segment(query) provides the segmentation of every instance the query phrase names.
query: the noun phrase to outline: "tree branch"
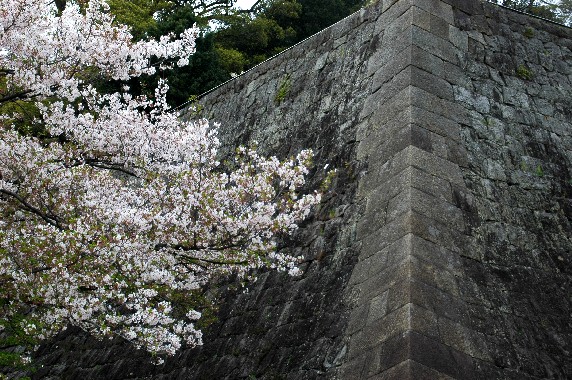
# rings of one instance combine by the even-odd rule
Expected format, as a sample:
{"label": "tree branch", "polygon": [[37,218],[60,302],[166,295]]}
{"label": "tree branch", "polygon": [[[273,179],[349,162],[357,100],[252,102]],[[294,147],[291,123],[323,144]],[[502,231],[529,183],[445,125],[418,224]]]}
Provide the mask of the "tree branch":
{"label": "tree branch", "polygon": [[11,69],[4,69],[0,68],[0,75],[5,76],[10,75],[15,73],[15,71]]}
{"label": "tree branch", "polygon": [[174,244],[155,244],[155,250],[158,250],[166,248],[179,251],[188,252],[205,250],[218,251],[222,251],[235,248],[239,248],[243,245],[239,244],[229,244],[225,246],[211,247],[202,247],[195,244],[194,245]]}
{"label": "tree branch", "polygon": [[[208,250],[220,252],[230,249],[242,247],[240,244],[230,244],[225,246],[213,247],[200,247],[196,245],[191,246],[180,244],[158,244],[155,246],[155,250],[167,248],[177,251],[188,252],[199,251],[204,250]],[[183,259],[188,262],[202,266],[200,262],[211,264],[220,265],[244,265],[248,264],[248,260],[220,260],[196,257],[183,254],[177,254],[178,257]]]}
{"label": "tree branch", "polygon": [[0,104],[3,103],[14,100],[24,99],[29,97],[36,96],[34,95],[29,96],[29,94],[33,92],[32,90],[26,90],[24,91],[18,92],[7,96],[3,98],[0,98]]}
{"label": "tree branch", "polygon": [[135,172],[117,164],[112,163],[110,162],[97,160],[95,159],[86,159],[84,164],[91,166],[103,169],[111,170],[115,170],[134,177],[139,178],[139,177]]}
{"label": "tree branch", "polygon": [[24,199],[17,194],[7,190],[0,189],[0,194],[10,197],[16,200],[23,206],[25,210],[30,212],[38,216],[50,225],[51,225],[62,231],[65,230],[64,229],[57,217],[53,216],[49,216],[44,213],[39,209],[33,206]]}
{"label": "tree branch", "polygon": [[[248,264],[248,260],[227,260],[229,261],[219,260],[209,259],[193,257],[185,256],[184,255],[180,257],[182,257],[192,263],[195,261],[200,262],[217,265],[244,265]],[[199,264],[197,263],[197,265],[201,265]]]}

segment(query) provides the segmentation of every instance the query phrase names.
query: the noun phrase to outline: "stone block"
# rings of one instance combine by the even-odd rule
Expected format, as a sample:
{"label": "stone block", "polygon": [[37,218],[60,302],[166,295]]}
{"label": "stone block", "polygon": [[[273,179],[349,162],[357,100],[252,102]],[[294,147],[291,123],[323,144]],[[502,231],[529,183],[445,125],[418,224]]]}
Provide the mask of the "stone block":
{"label": "stone block", "polygon": [[423,9],[435,16],[437,16],[448,22],[452,25],[454,22],[454,14],[451,6],[447,3],[440,0],[415,0],[414,5]]}
{"label": "stone block", "polygon": [[411,211],[411,188],[406,188],[402,193],[398,194],[392,199],[388,202],[387,207],[387,217],[388,221],[392,221],[405,214]]}
{"label": "stone block", "polygon": [[406,45],[397,53],[387,59],[384,59],[387,54],[384,50],[383,45],[368,62],[368,75],[373,75],[372,86],[372,92],[376,92],[385,84],[394,79],[398,74],[409,66],[411,62],[411,45]]}
{"label": "stone block", "polygon": [[359,284],[365,282],[374,274],[378,272],[382,271],[396,264],[388,265],[388,256],[387,252],[388,250],[387,248],[365,258],[362,258],[356,265],[352,273],[352,277],[349,283],[355,284]]}
{"label": "stone block", "polygon": [[363,378],[362,375],[366,361],[366,354],[349,360],[341,366],[337,373],[338,377],[342,379],[355,380],[359,380]]}
{"label": "stone block", "polygon": [[463,325],[445,318],[439,318],[438,324],[440,333],[440,337],[443,343],[474,358],[489,362],[491,361],[489,350],[486,344],[484,335],[476,332]]}
{"label": "stone block", "polygon": [[411,8],[413,13],[412,18],[412,24],[421,28],[427,31],[431,31],[431,13],[421,8],[415,6]]}
{"label": "stone block", "polygon": [[442,78],[444,79],[453,85],[469,87],[473,84],[466,74],[465,68],[457,64],[453,64],[449,62],[443,62],[443,74]]}
{"label": "stone block", "polygon": [[439,135],[451,140],[456,141],[460,140],[460,131],[459,124],[453,120],[438,113],[440,109],[433,110],[413,105],[411,108],[411,119],[414,124],[427,129]]}
{"label": "stone block", "polygon": [[439,13],[436,15],[431,13],[430,22],[430,30],[434,35],[439,37],[445,40],[450,40],[450,27],[452,23],[449,17],[449,20],[444,19],[441,17],[446,17],[448,16],[443,14]]}
{"label": "stone block", "polygon": [[461,299],[444,291],[414,279],[411,283],[411,303],[417,305],[433,312],[439,317],[447,318],[456,322],[466,324],[467,322],[467,313],[465,304]]}
{"label": "stone block", "polygon": [[441,178],[453,184],[463,185],[464,181],[459,166],[452,162],[434,155],[425,151],[412,146],[411,146],[406,149],[408,154],[408,162],[413,166],[427,173]]}
{"label": "stone block", "polygon": [[387,266],[396,265],[404,260],[409,256],[412,249],[412,243],[413,235],[407,234],[401,238],[391,244],[386,248],[381,253],[387,256]]}
{"label": "stone block", "polygon": [[382,6],[382,12],[376,23],[376,27],[380,28],[384,27],[408,11],[414,1],[415,0],[384,0]]}
{"label": "stone block", "polygon": [[412,86],[410,93],[410,101],[412,106],[421,108],[435,113],[449,119],[454,122],[461,124],[466,124],[466,122],[470,117],[470,110],[468,109],[462,104],[443,99],[421,88]]}
{"label": "stone block", "polygon": [[376,349],[379,354],[376,362],[372,363],[374,366],[370,372],[370,373],[374,374],[374,372],[382,373],[410,359],[410,332],[405,332],[405,333],[394,336],[380,344]]}
{"label": "stone block", "polygon": [[366,181],[360,183],[359,194],[367,194],[373,190],[381,186],[381,184],[388,183],[391,179],[395,179],[399,175],[409,166],[410,147],[408,146],[407,148],[403,149],[395,154],[388,160],[384,162],[377,162],[375,166],[369,166],[368,175],[371,173],[375,179],[371,181]]}
{"label": "stone block", "polygon": [[[418,137],[414,142],[412,126],[407,120],[411,117],[409,112],[402,112],[403,120],[395,120],[385,125],[386,129],[374,131],[370,136],[373,139],[380,136],[379,144],[374,150],[370,151],[369,160],[377,166],[384,165],[395,159],[400,153],[415,142],[420,146],[423,142],[419,132]],[[378,180],[384,181],[389,180],[385,177]]]}
{"label": "stone block", "polygon": [[410,313],[409,306],[405,306],[366,326],[350,337],[348,347],[348,354],[351,359],[358,353],[362,354],[383,344],[392,337],[401,336],[409,330],[409,325]]}
{"label": "stone block", "polygon": [[420,306],[411,304],[411,331],[419,333],[432,338],[438,339],[440,338],[439,323],[439,319],[437,315],[431,311]]}
{"label": "stone block", "polygon": [[408,87],[397,93],[390,99],[384,103],[380,102],[381,93],[377,92],[377,95],[368,96],[359,114],[359,119],[362,120],[373,115],[370,121],[376,124],[381,125],[395,119],[395,116],[408,109],[410,102],[409,100],[410,96],[410,88]]}
{"label": "stone block", "polygon": [[412,332],[410,336],[411,354],[410,359],[436,371],[455,378],[469,379],[476,379],[475,366],[474,360],[471,357],[451,348],[437,340],[415,332]]}
{"label": "stone block", "polygon": [[[406,259],[401,262],[393,266],[377,271],[373,271],[372,275],[365,281],[359,284],[360,294],[360,300],[363,302],[382,294],[389,289],[397,286],[395,285],[401,283],[409,278],[410,266],[411,265],[408,259]],[[389,294],[389,308],[393,308],[393,298],[395,298],[393,294]],[[396,288],[402,289],[402,284]]]}
{"label": "stone block", "polygon": [[453,44],[448,39],[444,39],[436,36],[431,32],[414,25],[411,27],[411,36],[412,44],[421,48],[435,55],[444,60],[455,64],[459,62]]}
{"label": "stone block", "polygon": [[373,76],[372,85],[372,92],[377,91],[381,86],[392,78],[398,73],[408,66],[411,61],[411,44],[404,45],[401,50],[394,54],[390,55],[385,51],[383,44],[373,53],[371,58],[367,62],[367,77]]}
{"label": "stone block", "polygon": [[413,360],[408,360],[409,364],[410,362],[411,379],[423,379],[446,380],[453,380],[454,378],[447,375],[447,374],[440,372],[425,365],[419,363]]}
{"label": "stone block", "polygon": [[419,237],[437,244],[451,251],[459,253],[463,251],[467,245],[467,237],[460,231],[438,221],[433,218],[423,215],[415,211],[412,211],[404,215],[407,225],[407,231],[410,232]]}
{"label": "stone block", "polygon": [[410,75],[411,77],[410,82],[412,86],[417,87],[441,99],[450,101],[454,99],[453,88],[447,81],[428,72],[413,66]]}
{"label": "stone block", "polygon": [[450,183],[446,180],[434,175],[428,173],[418,168],[412,166],[406,169],[410,171],[409,177],[412,188],[420,190],[434,197],[446,202],[454,204],[452,191]]}
{"label": "stone block", "polygon": [[454,378],[430,368],[415,361],[409,359],[377,375],[368,378],[368,380],[392,380],[397,379],[412,380],[423,379],[446,380],[453,380]]}
{"label": "stone block", "polygon": [[468,52],[468,34],[455,26],[449,24],[449,39],[453,44],[458,49],[463,52]]}
{"label": "stone block", "polygon": [[[368,238],[374,234],[388,222],[387,215],[387,202],[382,199],[377,200],[372,197],[368,199],[368,204],[363,218],[358,221],[356,232],[356,240],[363,240]],[[374,195],[380,193],[376,191],[377,192],[373,192]]]}
{"label": "stone block", "polygon": [[369,215],[374,215],[379,212],[382,212],[378,205],[383,205],[383,214],[386,218],[387,208],[387,203],[408,188],[412,180],[411,176],[413,169],[412,167],[405,167],[402,171],[397,173],[393,176],[381,182],[373,181],[366,187],[372,189],[367,192],[364,189],[361,193],[367,198],[368,202],[364,219],[367,219]]}
{"label": "stone block", "polygon": [[396,379],[411,380],[413,379],[410,366],[411,366],[411,360],[405,360],[384,371],[379,374],[379,368],[371,368],[371,372],[368,372],[367,380],[383,380]]}
{"label": "stone block", "polygon": [[411,64],[432,74],[442,79],[446,74],[444,70],[444,63],[442,59],[428,51],[425,50],[416,45],[411,45]]}
{"label": "stone block", "polygon": [[374,297],[370,302],[366,325],[371,325],[376,321],[384,317],[388,314],[388,291]]}
{"label": "stone block", "polygon": [[411,247],[411,256],[430,263],[438,267],[439,272],[447,271],[454,278],[461,278],[464,274],[463,263],[459,253],[447,249],[440,244],[429,241],[419,236],[412,236],[410,241]]}
{"label": "stone block", "polygon": [[[394,155],[407,146],[410,140],[408,130],[409,126],[408,122],[411,118],[409,109],[405,108],[390,118],[385,118],[384,114],[385,121],[383,124],[380,120],[372,119],[369,124],[358,130],[358,138],[360,141],[358,148],[358,159],[363,159],[367,157],[368,161],[377,164],[382,164]],[[376,110],[376,114],[384,112],[386,105],[380,104],[380,109]]]}
{"label": "stone block", "polygon": [[406,275],[399,279],[400,281],[393,284],[388,290],[387,309],[389,313],[393,312],[407,306],[407,305],[411,305],[411,276],[410,278],[411,264],[408,258],[407,265],[408,271]]}
{"label": "stone block", "polygon": [[[410,209],[418,212],[421,214],[434,219],[459,231],[464,231],[465,229],[464,214],[458,207],[449,202],[444,201],[421,190],[415,188],[411,188],[410,193]],[[391,212],[391,202],[388,211],[388,216]]]}
{"label": "stone block", "polygon": [[[394,94],[398,93],[409,86],[413,84],[417,78],[412,74],[411,66],[408,66],[398,73],[393,74],[389,79],[389,80],[382,84],[378,82],[374,82],[374,85],[374,86],[379,85],[378,89],[376,90],[379,94],[378,98],[381,105],[386,103],[393,98]],[[374,78],[375,81],[378,78]]]}
{"label": "stone block", "polygon": [[349,319],[348,324],[345,332],[349,335],[353,335],[364,328],[365,324],[367,321],[369,310],[369,304],[360,300],[361,304],[357,307],[351,310],[351,316]]}
{"label": "stone block", "polygon": [[416,256],[411,256],[411,278],[429,285],[456,297],[460,298],[459,288],[454,274],[438,264],[424,260]]}

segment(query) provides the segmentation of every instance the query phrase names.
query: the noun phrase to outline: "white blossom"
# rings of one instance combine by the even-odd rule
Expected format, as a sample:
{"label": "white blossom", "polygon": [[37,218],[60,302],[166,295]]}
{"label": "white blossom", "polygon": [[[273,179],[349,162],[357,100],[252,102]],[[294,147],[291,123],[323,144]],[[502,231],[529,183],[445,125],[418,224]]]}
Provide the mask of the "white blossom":
{"label": "white blossom", "polygon": [[297,259],[275,251],[277,234],[290,233],[320,200],[320,194],[297,194],[304,182],[313,153],[304,150],[288,161],[262,157],[253,149],[239,147],[231,171],[224,171],[218,160],[217,125],[204,120],[182,122],[177,114],[167,112],[167,83],[160,82],[153,98],[134,97],[126,93],[101,94],[89,81],[89,75],[120,80],[153,73],[152,59],[167,67],[171,59],[178,59],[177,64],[186,65],[195,45],[196,27],[185,31],[178,39],[168,35],[156,41],[134,43],[126,27],[115,25],[104,0],[91,0],[83,11],[71,0],[59,17],[51,0],[1,0],[0,19],[0,77],[7,80],[7,91],[22,91],[22,100],[36,105],[41,117],[33,122],[43,127],[48,138],[18,131],[8,113],[0,117],[0,298],[10,300],[10,306],[0,310],[0,330],[20,309],[30,310],[21,324],[28,334],[46,340],[71,323],[97,336],[118,335],[153,353],[173,355],[181,346],[202,344],[202,334],[193,324],[202,314],[191,306],[183,316],[174,312],[173,299],[190,295],[218,274],[234,272],[243,277],[252,269],[267,266],[297,275]]}

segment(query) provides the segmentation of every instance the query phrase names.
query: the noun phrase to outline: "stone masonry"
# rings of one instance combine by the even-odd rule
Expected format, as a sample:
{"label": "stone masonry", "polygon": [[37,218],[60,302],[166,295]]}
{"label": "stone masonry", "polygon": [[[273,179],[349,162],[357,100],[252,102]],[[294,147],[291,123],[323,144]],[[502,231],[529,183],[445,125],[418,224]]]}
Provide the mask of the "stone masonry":
{"label": "stone masonry", "polygon": [[225,153],[256,140],[262,152],[283,158],[309,147],[317,154],[306,192],[319,188],[329,168],[339,170],[322,203],[294,236],[281,242],[280,248],[304,257],[301,278],[266,271],[244,290],[224,281],[211,294],[218,308],[216,321],[206,328],[204,347],[185,350],[161,366],[150,365],[148,356],[120,341],[98,342],[71,328],[38,352],[40,367],[32,378],[45,379],[572,379],[572,29],[478,0],[381,0],[202,97],[203,115],[222,123],[220,134]]}

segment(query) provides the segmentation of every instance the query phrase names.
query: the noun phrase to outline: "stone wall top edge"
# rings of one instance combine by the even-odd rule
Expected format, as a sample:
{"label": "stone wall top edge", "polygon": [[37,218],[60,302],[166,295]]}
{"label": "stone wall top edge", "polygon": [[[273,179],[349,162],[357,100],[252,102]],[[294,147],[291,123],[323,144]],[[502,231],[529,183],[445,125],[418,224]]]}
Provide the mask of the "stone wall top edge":
{"label": "stone wall top edge", "polygon": [[[539,21],[563,28],[569,30],[570,33],[572,33],[572,27],[540,16],[528,13],[523,11],[499,4],[494,3],[489,0],[480,0],[489,6],[496,7],[508,10],[515,13],[520,14],[527,17],[539,20]],[[447,0],[454,2],[458,0]]]}
{"label": "stone wall top edge", "polygon": [[[382,10],[384,0],[379,1],[366,7],[362,8],[339,21],[310,36],[290,47],[271,57],[233,78],[199,95],[199,99],[205,98],[223,88],[235,83],[240,80],[261,71],[265,72],[264,67],[272,64],[277,60],[283,57],[306,44],[319,38],[325,34],[337,28],[340,29],[338,34],[343,35],[349,30],[353,29],[366,22],[372,18],[377,19],[383,13],[389,10],[390,6]],[[190,101],[173,108],[173,111],[181,111],[192,101]],[[357,26],[353,23],[358,21]],[[392,3],[400,1],[398,0]]]}
{"label": "stone wall top edge", "polygon": [[[265,67],[274,64],[279,58],[286,58],[287,55],[313,41],[338,28],[338,33],[342,35],[348,31],[355,28],[371,19],[376,19],[382,14],[388,11],[392,6],[401,1],[410,1],[412,0],[378,0],[377,2],[359,10],[330,26],[320,31],[260,63],[237,76],[199,95],[200,100],[216,92],[222,88],[229,86],[247,78],[261,71],[266,72]],[[465,9],[466,4],[471,2],[480,3],[484,8],[480,8],[486,12],[486,8],[499,10],[503,10],[522,17],[524,23],[530,23],[533,19],[535,28],[541,28],[552,34],[556,34],[560,37],[568,38],[572,39],[572,27],[547,19],[505,6],[494,3],[489,0],[436,0],[449,4],[455,8]],[[189,101],[174,108],[173,111],[182,111],[192,101]],[[413,0],[411,5],[416,5]],[[472,5],[471,9],[475,9]],[[357,20],[358,24],[354,24]]]}

